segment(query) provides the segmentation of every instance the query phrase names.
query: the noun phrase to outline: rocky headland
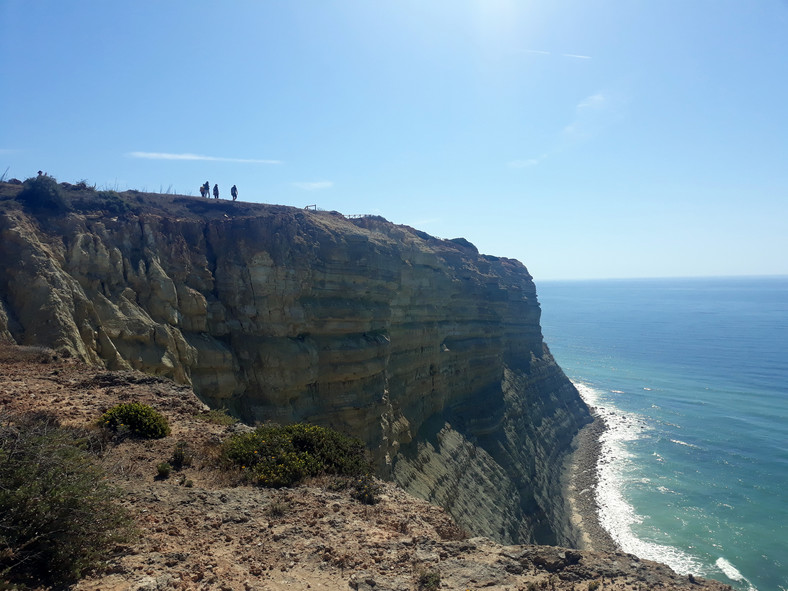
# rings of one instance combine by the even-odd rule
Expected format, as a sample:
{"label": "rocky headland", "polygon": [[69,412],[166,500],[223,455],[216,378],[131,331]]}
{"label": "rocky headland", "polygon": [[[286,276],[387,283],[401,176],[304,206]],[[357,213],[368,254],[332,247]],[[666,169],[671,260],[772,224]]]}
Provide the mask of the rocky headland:
{"label": "rocky headland", "polygon": [[3,184],[0,196],[0,336],[19,345],[51,347],[63,355],[112,370],[137,370],[188,385],[211,407],[224,407],[246,421],[310,422],[359,436],[373,452],[379,476],[396,481],[406,490],[443,507],[464,527],[502,542],[577,543],[561,491],[560,467],[579,428],[590,421],[589,411],[544,344],[539,323],[540,310],[532,277],[519,261],[483,255],[465,239],[443,240],[375,216],[349,219],[339,213],[169,195],[102,192],[41,177],[22,185]]}
{"label": "rocky headland", "polygon": [[[153,481],[155,461],[163,452],[150,443],[132,449],[135,459],[115,475],[144,521],[160,510],[173,518],[153,520],[150,538],[117,564],[118,584],[102,578],[95,588],[221,588],[283,588],[289,585],[389,589],[413,588],[414,564],[448,565],[453,559],[464,575],[440,580],[458,588],[522,588],[531,583],[571,590],[578,581],[617,580],[624,588],[679,588],[694,583],[662,567],[619,553],[595,523],[593,499],[583,478],[593,485],[593,456],[576,456],[564,470],[579,433],[592,422],[592,415],[543,343],[535,285],[525,266],[514,260],[484,255],[464,238],[445,240],[371,216],[350,219],[339,213],[171,195],[102,191],[43,177],[22,184],[0,183],[0,341],[16,346],[51,348],[69,371],[37,378],[35,368],[4,386],[0,403],[16,412],[21,400],[41,404],[43,386],[57,384],[46,405],[79,422],[117,400],[154,398],[157,408],[179,412],[182,424],[203,405],[226,409],[247,423],[306,421],[361,437],[371,452],[378,475],[387,481],[383,502],[371,511],[316,486],[276,492],[221,486],[204,463],[206,477],[188,490]],[[263,504],[281,501],[294,510],[277,525],[264,513]],[[612,550],[587,571],[587,555],[558,547]],[[193,439],[223,436],[197,421],[188,435]],[[170,385],[143,392],[128,384],[144,384],[143,374]],[[278,578],[270,570],[311,573],[312,579]],[[191,566],[165,582],[163,572],[185,562]],[[214,515],[217,526],[205,531],[204,515]],[[505,547],[497,544],[547,544],[551,547]],[[222,517],[230,505],[244,518]],[[407,492],[442,508],[420,503]]]}

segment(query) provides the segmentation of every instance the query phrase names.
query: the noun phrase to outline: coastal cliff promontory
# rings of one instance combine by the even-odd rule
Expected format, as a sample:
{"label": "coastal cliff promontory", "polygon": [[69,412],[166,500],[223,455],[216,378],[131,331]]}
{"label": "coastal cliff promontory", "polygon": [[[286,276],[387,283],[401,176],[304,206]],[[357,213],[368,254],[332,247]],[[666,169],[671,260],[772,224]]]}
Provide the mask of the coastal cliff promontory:
{"label": "coastal cliff promontory", "polygon": [[590,421],[590,413],[543,343],[536,291],[531,277],[520,261],[483,255],[465,239],[443,240],[378,217],[348,218],[338,213],[168,195],[98,192],[82,186],[57,185],[47,177],[49,198],[18,185],[0,184],[0,338],[22,345],[46,346],[85,362],[115,370],[134,369],[188,383],[208,405],[227,408],[247,421],[306,421],[338,429],[362,438],[372,451],[379,473],[415,494],[442,506],[469,531],[506,543],[576,544],[561,491],[561,465],[579,428]]}

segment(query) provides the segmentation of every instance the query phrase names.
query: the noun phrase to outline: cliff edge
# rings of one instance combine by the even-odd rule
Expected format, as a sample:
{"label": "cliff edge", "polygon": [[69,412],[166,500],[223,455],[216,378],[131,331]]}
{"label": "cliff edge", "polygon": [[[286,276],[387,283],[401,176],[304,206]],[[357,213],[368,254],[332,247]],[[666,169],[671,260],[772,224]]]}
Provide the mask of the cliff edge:
{"label": "cliff edge", "polygon": [[[499,545],[484,537],[469,537],[442,509],[410,495],[392,483],[377,482],[377,503],[368,506],[355,499],[341,477],[319,477],[294,488],[266,489],[244,485],[242,475],[217,463],[218,446],[245,426],[215,419],[189,388],[166,379],[131,371],[114,372],[88,367],[73,359],[58,359],[51,350],[0,345],[0,428],[24,416],[49,421],[55,416],[62,426],[76,429],[82,439],[102,413],[120,403],[134,400],[154,407],[167,418],[173,432],[162,439],[94,438],[105,443],[91,453],[101,472],[116,491],[116,501],[130,513],[139,535],[113,548],[101,566],[68,588],[74,591],[133,591],[182,590],[263,591],[299,589],[354,589],[358,591],[385,591],[450,589],[500,591],[544,589],[559,591],[660,589],[664,591],[733,591],[725,584],[673,572],[669,567],[620,552],[594,552],[549,546]],[[157,477],[159,463],[169,458],[177,445],[186,444],[192,460],[166,478]],[[52,588],[27,581],[34,590]]]}
{"label": "cliff edge", "polygon": [[464,528],[501,542],[577,545],[561,490],[560,467],[579,428],[590,421],[590,413],[543,343],[539,322],[540,310],[531,276],[519,261],[482,255],[466,239],[442,240],[377,217],[347,218],[339,213],[169,195],[100,191],[43,177],[18,185],[0,183],[0,338],[21,345],[46,346],[84,362],[114,370],[138,370],[189,385],[209,406],[225,407],[246,421],[306,421],[335,428],[362,438],[372,450],[380,476],[392,478],[406,490],[444,507]]}

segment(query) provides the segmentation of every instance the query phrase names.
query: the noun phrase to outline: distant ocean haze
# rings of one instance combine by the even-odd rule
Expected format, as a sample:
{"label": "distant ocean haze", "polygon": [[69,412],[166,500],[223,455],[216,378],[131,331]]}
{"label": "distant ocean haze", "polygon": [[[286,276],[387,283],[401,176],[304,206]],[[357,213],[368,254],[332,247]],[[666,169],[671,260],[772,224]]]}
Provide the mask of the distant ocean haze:
{"label": "distant ocean haze", "polygon": [[545,339],[562,368],[577,386],[583,398],[605,418],[610,428],[604,435],[598,496],[601,523],[624,550],[645,558],[665,562],[680,572],[715,578],[744,590],[788,590],[788,285],[788,277],[537,282]]}

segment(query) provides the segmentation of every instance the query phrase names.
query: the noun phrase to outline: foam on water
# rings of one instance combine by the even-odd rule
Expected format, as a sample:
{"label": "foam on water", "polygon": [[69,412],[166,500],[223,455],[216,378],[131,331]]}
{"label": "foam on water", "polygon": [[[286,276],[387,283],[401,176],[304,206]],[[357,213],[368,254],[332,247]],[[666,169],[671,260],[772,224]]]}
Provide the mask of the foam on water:
{"label": "foam on water", "polygon": [[706,576],[702,562],[680,549],[637,538],[632,526],[644,520],[624,497],[624,485],[632,480],[637,467],[633,456],[627,449],[627,443],[639,439],[650,427],[642,416],[618,410],[604,401],[598,391],[586,384],[574,383],[583,400],[605,421],[607,429],[600,438],[601,450],[597,469],[598,481],[596,492],[600,523],[622,550],[646,559],[665,563],[679,573]]}
{"label": "foam on water", "polygon": [[679,569],[726,581],[738,591],[788,591],[788,535],[788,504],[780,502],[788,489],[788,368],[788,278],[751,278],[560,282],[541,286],[542,329],[551,351],[570,379],[585,384],[586,401],[606,416],[612,432],[606,435],[599,473],[602,524],[626,550],[666,562]]}
{"label": "foam on water", "polygon": [[741,574],[736,567],[723,557],[721,557],[716,560],[716,566],[729,578],[734,581],[745,582],[749,587],[749,591],[757,591],[750,581]]}
{"label": "foam on water", "polygon": [[696,445],[685,442],[680,440],[674,439],[670,439],[671,442],[676,444],[693,448],[698,449],[700,449],[700,447]]}

